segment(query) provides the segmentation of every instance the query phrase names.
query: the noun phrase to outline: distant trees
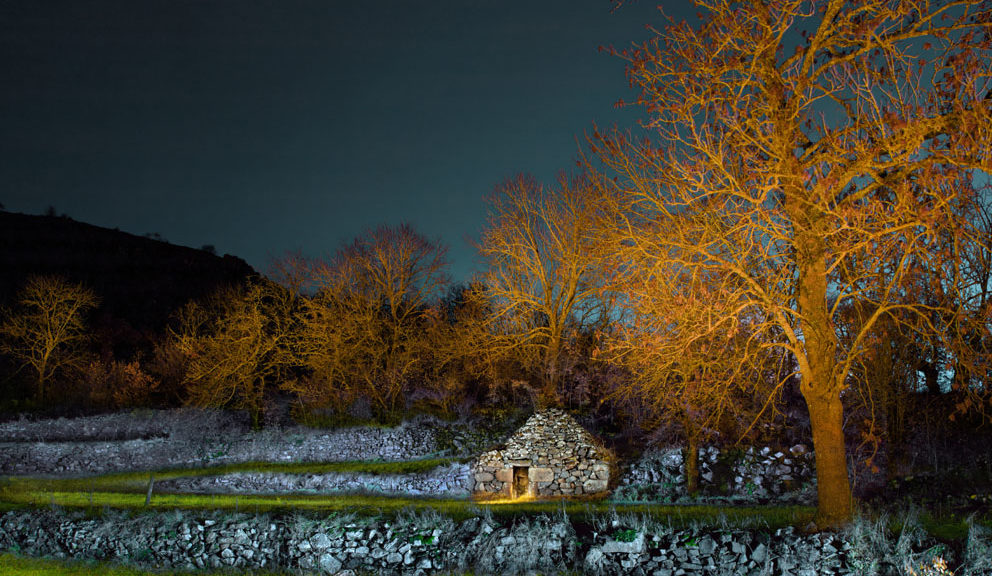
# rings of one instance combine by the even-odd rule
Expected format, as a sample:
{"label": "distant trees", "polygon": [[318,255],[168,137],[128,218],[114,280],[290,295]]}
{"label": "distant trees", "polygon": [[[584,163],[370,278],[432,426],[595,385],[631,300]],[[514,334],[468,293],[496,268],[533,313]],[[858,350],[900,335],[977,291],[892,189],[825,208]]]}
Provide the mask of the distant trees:
{"label": "distant trees", "polygon": [[86,320],[87,313],[99,305],[99,299],[91,290],[80,284],[76,284],[56,276],[34,276],[29,278],[17,297],[16,308],[4,312],[0,326],[0,351],[10,356],[23,368],[33,371],[38,401],[47,400],[47,387],[57,374],[80,369],[85,365],[86,349],[90,336]]}
{"label": "distant trees", "polygon": [[[973,180],[990,173],[990,13],[987,5],[968,1],[899,2],[876,0],[856,3],[785,0],[743,4],[723,0],[698,3],[701,24],[669,22],[651,41],[621,53],[647,114],[645,124],[654,140],[632,138],[620,132],[595,133],[590,146],[599,165],[588,164],[604,195],[614,199],[611,243],[621,260],[634,253],[655,263],[640,270],[644,276],[675,270],[719,282],[693,284],[693,299],[711,303],[714,324],[743,316],[755,319],[749,330],[761,343],[795,359],[800,388],[809,410],[817,465],[819,527],[845,524],[851,517],[851,495],[844,440],[842,394],[848,389],[878,323],[898,313],[913,316],[920,331],[936,328],[924,320],[932,312],[954,315],[946,302],[927,303],[904,298],[917,261],[930,263],[955,256],[945,242],[967,242],[974,238],[972,223],[960,215],[974,199]],[[848,334],[839,334],[841,309],[853,301],[869,314]],[[694,338],[689,331],[672,331],[673,339]]]}
{"label": "distant trees", "polygon": [[492,308],[488,320],[491,341],[488,345],[500,353],[514,355],[538,377],[541,402],[551,405],[558,404],[562,354],[568,340],[584,329],[589,329],[607,316],[601,287],[602,255],[596,244],[595,225],[598,200],[595,189],[585,178],[562,175],[554,188],[546,188],[530,176],[516,176],[499,185],[489,199],[489,221],[481,236],[479,251],[489,264],[481,279]]}

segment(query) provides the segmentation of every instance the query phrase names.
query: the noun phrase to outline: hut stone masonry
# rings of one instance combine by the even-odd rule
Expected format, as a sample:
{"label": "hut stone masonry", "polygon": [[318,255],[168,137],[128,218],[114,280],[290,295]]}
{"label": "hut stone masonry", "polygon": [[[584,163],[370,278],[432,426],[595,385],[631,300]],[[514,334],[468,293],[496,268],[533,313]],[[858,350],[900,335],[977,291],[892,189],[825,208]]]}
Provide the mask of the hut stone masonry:
{"label": "hut stone masonry", "polygon": [[593,440],[592,436],[569,415],[561,410],[551,409],[536,413],[509,439],[504,447],[483,453],[475,464],[473,472],[473,493],[478,497],[556,497],[606,493],[608,487],[611,456]]}

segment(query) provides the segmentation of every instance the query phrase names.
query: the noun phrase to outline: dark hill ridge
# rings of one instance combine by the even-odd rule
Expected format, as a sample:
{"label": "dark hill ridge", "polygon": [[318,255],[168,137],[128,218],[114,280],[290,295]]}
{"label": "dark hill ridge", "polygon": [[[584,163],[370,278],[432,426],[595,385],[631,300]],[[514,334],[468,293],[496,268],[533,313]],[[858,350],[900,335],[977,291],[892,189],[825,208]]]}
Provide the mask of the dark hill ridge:
{"label": "dark hill ridge", "polygon": [[175,245],[163,241],[87,224],[64,217],[30,215],[0,211],[0,306],[12,306],[17,292],[30,275],[60,275],[71,281],[80,282],[94,290],[102,300],[97,315],[104,323],[111,319],[117,324],[122,321],[141,333],[162,332],[171,314],[187,301],[207,296],[222,286],[236,284],[255,273],[254,269],[241,259],[230,255],[220,257],[204,250]]}

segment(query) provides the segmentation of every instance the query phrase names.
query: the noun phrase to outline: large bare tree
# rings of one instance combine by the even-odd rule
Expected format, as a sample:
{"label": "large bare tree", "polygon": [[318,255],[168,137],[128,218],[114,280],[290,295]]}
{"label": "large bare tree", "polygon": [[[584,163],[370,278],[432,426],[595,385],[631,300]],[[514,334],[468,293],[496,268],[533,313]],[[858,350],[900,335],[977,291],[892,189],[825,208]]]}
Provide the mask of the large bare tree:
{"label": "large bare tree", "polygon": [[[961,217],[962,207],[974,201],[972,181],[990,173],[990,6],[983,2],[924,0],[763,0],[752,2],[697,0],[698,23],[668,21],[649,41],[618,53],[627,60],[629,78],[646,113],[644,138],[618,132],[594,133],[590,143],[602,175],[593,178],[616,203],[612,222],[615,250],[655,261],[643,273],[689,269],[727,280],[695,295],[712,300],[717,309],[761,319],[754,331],[793,359],[811,420],[818,479],[818,527],[838,526],[851,520],[852,500],[843,427],[842,397],[879,321],[892,313],[926,315],[934,304],[906,300],[904,288],[915,262],[955,257],[939,250],[947,237],[962,243],[975,241],[970,222]],[[852,300],[869,313],[852,334],[840,335],[838,314]]]}
{"label": "large bare tree", "polygon": [[571,178],[563,174],[555,187],[544,187],[530,176],[516,176],[499,185],[489,199],[489,222],[482,234],[478,249],[489,265],[481,279],[491,303],[490,330],[493,338],[488,345],[499,352],[516,356],[537,375],[541,400],[547,404],[557,404],[561,356],[567,339],[606,317],[600,279],[602,257],[596,246],[594,226],[598,201],[593,187],[583,178]]}

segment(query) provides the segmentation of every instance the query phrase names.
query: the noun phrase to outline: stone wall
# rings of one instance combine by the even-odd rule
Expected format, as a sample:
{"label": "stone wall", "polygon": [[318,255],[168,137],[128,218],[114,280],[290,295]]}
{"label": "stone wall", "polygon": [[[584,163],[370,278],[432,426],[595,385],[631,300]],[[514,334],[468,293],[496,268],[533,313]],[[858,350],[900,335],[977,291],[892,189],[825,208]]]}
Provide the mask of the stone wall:
{"label": "stone wall", "polygon": [[106,561],[169,571],[226,568],[240,572],[252,570],[282,570],[305,574],[338,574],[346,570],[379,574],[531,574],[535,573],[640,574],[700,576],[717,574],[819,576],[910,573],[905,567],[914,567],[917,574],[942,572],[923,572],[943,554],[958,574],[989,574],[992,569],[992,536],[987,528],[973,526],[965,551],[956,559],[918,528],[906,523],[897,543],[881,533],[856,528],[844,533],[800,534],[788,528],[776,530],[724,528],[677,529],[631,517],[630,521],[592,518],[590,524],[578,525],[564,515],[498,520],[482,516],[459,521],[431,512],[376,518],[341,515],[321,516],[301,514],[257,515],[210,512],[151,512],[132,515],[109,511],[95,517],[56,509],[8,511],[0,516],[0,551],[36,556]]}
{"label": "stone wall", "polygon": [[341,492],[441,497],[450,498],[466,498],[470,492],[470,469],[467,464],[453,463],[426,472],[402,474],[379,474],[355,472],[347,473],[326,472],[322,473],[300,473],[240,472],[217,475],[191,476],[155,482],[155,488],[167,492],[198,493],[216,494],[221,493],[259,494],[288,493],[330,493]]}
{"label": "stone wall", "polygon": [[[193,467],[256,461],[281,462],[321,462],[363,460],[405,461],[440,454],[467,456],[477,454],[484,443],[467,425],[445,423],[429,418],[418,418],[393,428],[371,427],[353,427],[330,430],[313,429],[300,426],[253,431],[221,411],[176,410],[40,421],[17,420],[0,424],[0,475],[86,473],[144,470],[172,467]],[[80,432],[80,440],[72,440],[73,429]]]}
{"label": "stone wall", "polygon": [[[789,501],[808,502],[815,498],[815,463],[813,453],[804,445],[799,444],[787,449],[778,450],[767,447],[749,447],[745,449],[720,450],[712,446],[701,449],[699,457],[700,487],[703,496],[720,496],[737,500],[760,501]],[[685,469],[682,450],[678,446],[647,451],[625,471],[613,495],[614,499],[622,501],[650,501],[673,502],[686,497]]]}
{"label": "stone wall", "polygon": [[509,439],[504,447],[483,453],[477,461],[474,470],[474,493],[479,496],[496,495],[510,498],[572,496],[604,493],[608,487],[611,458],[573,418],[564,412],[552,409],[536,413]]}

